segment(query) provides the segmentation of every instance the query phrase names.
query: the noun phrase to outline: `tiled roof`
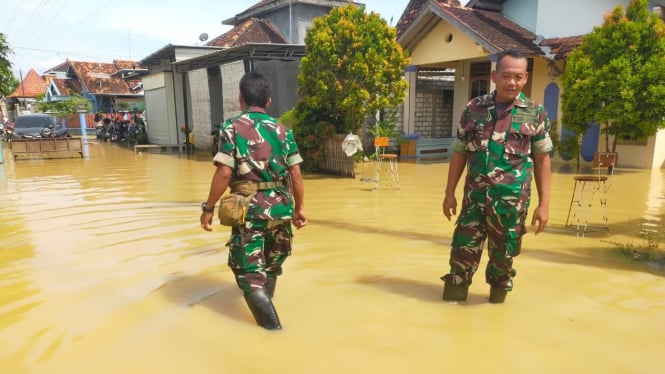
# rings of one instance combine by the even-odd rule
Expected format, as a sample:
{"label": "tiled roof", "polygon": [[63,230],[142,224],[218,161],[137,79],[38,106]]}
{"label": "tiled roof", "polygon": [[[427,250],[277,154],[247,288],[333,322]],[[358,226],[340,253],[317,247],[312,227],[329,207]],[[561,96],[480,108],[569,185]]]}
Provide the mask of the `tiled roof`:
{"label": "tiled roof", "polygon": [[411,0],[401,17],[397,25],[398,39],[403,36],[416,19],[419,13],[427,7],[435,14],[477,40],[492,52],[514,48],[531,55],[543,55],[543,51],[533,42],[536,38],[535,34],[511,21],[506,18],[499,12],[463,7],[455,0]]}
{"label": "tiled roof", "polygon": [[57,88],[61,96],[71,96],[74,94],[81,94],[81,86],[80,82],[76,79],[72,79],[68,78],[65,79],[51,78],[53,83]]}
{"label": "tiled roof", "polygon": [[208,46],[224,47],[227,48],[234,47],[249,43],[260,43],[283,44],[288,44],[287,40],[278,32],[270,21],[251,18],[246,21],[236,26],[229,31],[217,37],[206,44]]}
{"label": "tiled roof", "polygon": [[553,55],[555,60],[565,59],[572,51],[582,43],[583,36],[576,36],[557,38],[552,38],[543,40],[540,44],[541,46],[550,48],[549,54]]}
{"label": "tiled roof", "polygon": [[45,94],[47,86],[45,80],[40,76],[37,73],[34,69],[30,69],[30,70],[23,79],[14,92],[13,92],[7,97],[24,98],[34,98],[40,94]]}
{"label": "tiled roof", "polygon": [[442,10],[453,17],[466,26],[479,37],[495,47],[499,50],[514,48],[528,54],[543,55],[542,50],[533,42],[537,36],[530,31],[505,18],[502,14],[498,12],[481,10],[461,7],[453,7],[438,5]]}
{"label": "tiled roof", "polygon": [[[413,22],[422,9],[431,1],[429,0],[410,0],[402,14],[396,25],[397,36],[399,37]],[[460,6],[460,2],[457,0],[434,0],[434,2],[440,3],[444,3],[456,6]]]}
{"label": "tiled roof", "polygon": [[[118,70],[115,64],[94,62],[84,62],[70,61],[70,66],[84,88],[91,94],[134,94],[125,80],[120,77],[114,75]],[[131,62],[134,64],[139,65],[138,62]]]}
{"label": "tiled roof", "polygon": [[[262,7],[265,7],[269,5],[275,5],[284,0],[262,0],[255,4],[245,10],[245,12],[258,9]],[[341,0],[343,2],[353,3],[357,3],[357,1],[351,0]],[[308,2],[306,1],[300,1],[296,0],[293,2]],[[315,3],[319,4],[323,1],[318,1]],[[337,2],[340,2],[340,0],[337,0]]]}
{"label": "tiled roof", "polygon": [[141,66],[139,62],[135,61],[125,60],[114,60],[113,63],[115,66],[117,70],[128,70],[139,69],[143,69],[145,68]]}

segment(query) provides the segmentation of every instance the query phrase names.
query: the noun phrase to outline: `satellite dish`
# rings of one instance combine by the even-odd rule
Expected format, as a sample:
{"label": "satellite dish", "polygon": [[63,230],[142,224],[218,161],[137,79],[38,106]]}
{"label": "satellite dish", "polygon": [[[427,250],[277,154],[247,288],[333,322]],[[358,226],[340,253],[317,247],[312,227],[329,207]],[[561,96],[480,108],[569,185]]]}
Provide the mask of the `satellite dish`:
{"label": "satellite dish", "polygon": [[206,33],[201,33],[199,36],[199,40],[202,42],[206,41],[208,38],[208,34]]}

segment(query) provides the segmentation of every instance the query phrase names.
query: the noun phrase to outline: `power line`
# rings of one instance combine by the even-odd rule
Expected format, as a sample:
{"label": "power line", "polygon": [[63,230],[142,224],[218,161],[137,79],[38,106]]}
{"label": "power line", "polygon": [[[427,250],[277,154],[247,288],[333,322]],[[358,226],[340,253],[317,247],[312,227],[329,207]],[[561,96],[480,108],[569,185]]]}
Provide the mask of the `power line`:
{"label": "power line", "polygon": [[90,57],[97,57],[112,58],[116,59],[119,57],[118,54],[111,55],[91,54],[88,52],[81,52],[61,50],[46,49],[38,48],[32,48],[16,46],[13,46],[14,49],[24,50],[29,51],[42,52],[58,54],[83,56]]}

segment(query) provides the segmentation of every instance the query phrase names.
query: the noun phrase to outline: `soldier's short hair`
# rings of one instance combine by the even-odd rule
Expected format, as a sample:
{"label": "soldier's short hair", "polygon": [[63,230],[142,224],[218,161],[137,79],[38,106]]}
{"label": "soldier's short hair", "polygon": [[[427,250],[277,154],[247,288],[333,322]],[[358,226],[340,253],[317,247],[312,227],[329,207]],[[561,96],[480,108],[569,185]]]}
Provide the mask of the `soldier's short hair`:
{"label": "soldier's short hair", "polygon": [[249,72],[244,74],[240,81],[240,92],[246,104],[250,106],[255,106],[263,108],[265,109],[271,96],[271,82],[261,74],[256,72]]}
{"label": "soldier's short hair", "polygon": [[514,49],[508,49],[501,52],[497,55],[496,68],[497,71],[500,70],[500,64],[503,58],[507,56],[514,57],[512,58],[519,59],[526,59],[526,57],[520,50]]}

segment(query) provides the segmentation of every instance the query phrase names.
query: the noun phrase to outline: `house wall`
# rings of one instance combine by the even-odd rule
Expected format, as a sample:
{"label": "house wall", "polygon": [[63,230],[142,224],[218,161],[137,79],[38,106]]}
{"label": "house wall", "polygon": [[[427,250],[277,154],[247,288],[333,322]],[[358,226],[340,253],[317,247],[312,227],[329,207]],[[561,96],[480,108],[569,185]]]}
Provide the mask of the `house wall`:
{"label": "house wall", "polygon": [[[174,144],[181,143],[184,139],[179,130],[179,124],[184,123],[184,103],[182,87],[182,75],[169,72],[162,72],[149,75],[143,78],[145,92],[147,119],[148,139],[149,143],[160,144]],[[170,104],[175,102],[175,106]]]}
{"label": "house wall", "polygon": [[239,98],[239,82],[245,72],[244,61],[237,61],[219,66],[224,84],[223,85],[223,108],[224,118],[226,119],[240,114],[241,110],[238,98]]}
{"label": "house wall", "polygon": [[305,44],[304,42],[307,30],[311,27],[314,18],[320,16],[328,14],[331,8],[299,3],[292,5],[291,9],[285,7],[266,15],[265,18],[272,22],[280,32],[283,35],[289,40],[290,44]]}
{"label": "house wall", "polygon": [[[539,58],[534,58],[533,70],[530,75],[528,79],[531,80],[531,91],[530,98],[540,103],[544,103],[544,93],[546,88],[552,81],[549,76],[549,69],[546,60]],[[555,117],[560,118],[558,115]]]}
{"label": "house wall", "polygon": [[504,15],[509,19],[517,23],[538,35],[542,35],[547,38],[586,34],[592,31],[593,26],[602,24],[604,14],[612,10],[617,4],[628,5],[630,0],[596,0],[590,1],[568,0],[509,0],[504,3]]}
{"label": "house wall", "polygon": [[297,76],[299,72],[300,61],[280,61],[273,60],[269,61],[258,61],[254,63],[255,71],[259,72],[271,81],[272,89],[272,105],[268,108],[267,113],[274,117],[278,118],[284,113],[294,107],[299,97],[297,94]]}
{"label": "house wall", "polygon": [[211,143],[210,138],[211,127],[210,126],[211,108],[210,101],[212,95],[209,95],[208,78],[207,69],[198,69],[187,73],[189,89],[189,97],[191,102],[190,107],[190,131],[193,132],[193,142],[196,149],[209,149]]}
{"label": "house wall", "polygon": [[[625,145],[617,144],[618,162],[618,167],[649,169],[654,168],[656,169],[665,168],[665,130],[660,130],[656,135],[648,138],[646,145]],[[599,149],[604,149],[604,138],[601,134],[601,141],[599,145]],[[610,142],[612,141],[612,137],[610,137]]]}
{"label": "house wall", "polygon": [[[470,38],[457,29],[445,22],[439,22],[418,44],[411,52],[411,65],[434,65],[439,64],[443,61],[465,60],[477,58],[486,58],[487,53]],[[448,36],[452,36],[452,40],[447,42]]]}
{"label": "house wall", "polygon": [[415,133],[420,135],[425,138],[447,138],[452,137],[453,111],[453,93],[448,83],[420,79],[417,84],[415,105],[416,103],[415,118]]}
{"label": "house wall", "polygon": [[665,129],[659,131],[655,137],[655,148],[654,157],[653,161],[652,168],[665,168]]}

